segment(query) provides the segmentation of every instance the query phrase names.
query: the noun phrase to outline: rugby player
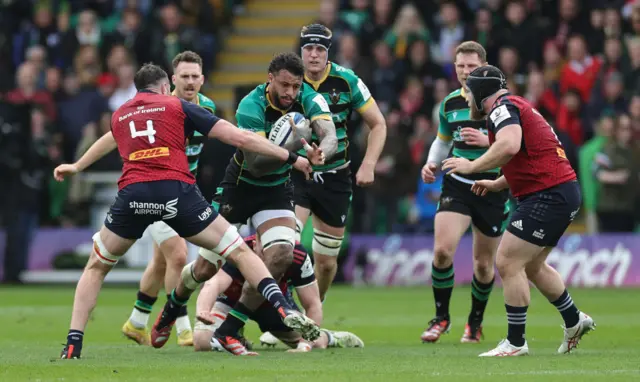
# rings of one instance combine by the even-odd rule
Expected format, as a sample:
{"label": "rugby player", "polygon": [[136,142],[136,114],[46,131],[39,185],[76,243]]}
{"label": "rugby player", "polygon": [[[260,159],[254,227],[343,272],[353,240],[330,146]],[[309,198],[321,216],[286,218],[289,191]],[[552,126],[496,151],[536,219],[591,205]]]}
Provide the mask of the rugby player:
{"label": "rugby player", "polygon": [[[293,260],[293,249],[296,241],[293,186],[290,180],[291,167],[288,163],[239,149],[231,160],[226,170],[225,176],[214,198],[220,214],[233,224],[241,225],[250,220],[250,226],[255,227],[264,255],[265,264],[277,281],[283,276]],[[337,148],[337,140],[329,106],[323,97],[303,82],[304,69],[300,57],[293,53],[281,53],[273,57],[268,69],[268,82],[258,86],[241,100],[235,115],[240,128],[268,138],[274,123],[289,111],[304,114],[311,126],[322,138],[319,143],[320,151],[330,158]],[[236,317],[247,316],[262,304],[263,298],[247,285],[232,315],[216,330],[213,340],[229,350],[235,342],[234,337],[243,323]],[[290,150],[297,150],[301,147],[295,139],[296,147],[284,147]]]}
{"label": "rugby player", "polygon": [[86,324],[94,307],[105,276],[150,225],[156,221],[163,220],[183,238],[209,251],[183,268],[179,282],[158,318],[151,333],[151,342],[154,347],[161,347],[166,343],[180,311],[198,285],[211,278],[224,261],[228,260],[236,265],[250,284],[256,287],[278,311],[287,326],[302,331],[303,337],[314,341],[319,335],[319,329],[315,323],[291,307],[260,258],[244,244],[236,229],[214,211],[202,196],[189,169],[184,144],[195,130],[210,138],[216,138],[247,151],[251,150],[276,157],[309,174],[312,170],[309,162],[322,163],[323,154],[318,148],[308,151],[307,159],[273,144],[263,137],[242,130],[195,105],[175,97],[169,97],[169,80],[165,71],[153,64],[146,64],[135,75],[134,83],[138,91],[137,95],[114,112],[111,122],[111,131],[99,139],[76,163],[59,165],[54,171],[55,180],[61,181],[66,177],[80,172],[117,146],[124,163],[123,173],[118,182],[119,192],[106,217],[104,225],[93,237],[93,250],[77,286],[67,343],[61,353],[62,359],[80,358]]}
{"label": "rugby player", "polygon": [[[140,282],[140,286],[132,313],[122,328],[123,335],[142,345],[150,345],[150,337],[147,327],[148,319],[163,282],[167,293],[176,287],[182,270],[187,261],[187,246],[186,241],[164,221],[158,221],[149,226],[149,231],[153,241],[153,256],[151,261],[147,266]],[[177,55],[172,62],[173,69],[172,82],[175,87],[173,95],[195,104],[215,115],[216,107],[213,101],[199,92],[204,82],[204,77],[202,73],[202,59],[196,52],[186,51]],[[190,172],[196,177],[200,154],[206,138],[196,131],[187,143],[186,152]],[[176,321],[176,328],[178,345],[185,346],[193,346],[193,335],[185,304]]]}
{"label": "rugby player", "polygon": [[491,145],[487,152],[473,161],[463,158],[450,158],[444,161],[442,168],[453,173],[464,175],[484,172],[500,166],[504,174],[496,180],[485,179],[475,181],[473,191],[482,196],[509,188],[518,202],[497,250],[496,264],[503,284],[508,324],[508,335],[497,347],[479,355],[485,357],[526,355],[529,351],[525,336],[526,315],[530,299],[529,280],[558,309],[564,321],[564,338],[557,353],[568,353],[577,346],[582,336],[596,328],[593,319],[578,309],[567,291],[560,274],[546,263],[546,258],[577,214],[581,204],[581,194],[577,178],[553,129],[541,115],[524,98],[508,94],[506,77],[498,68],[491,66],[482,66],[471,72],[466,81],[465,90],[472,118],[477,119],[487,118],[487,126]]}
{"label": "rugby player", "polygon": [[[330,29],[320,24],[312,24],[303,27],[301,31],[301,53],[305,71],[304,81],[324,97],[329,104],[335,126],[338,145],[335,155],[326,155],[327,161],[323,166],[314,166],[314,182],[308,182],[296,173],[292,174],[294,185],[294,195],[296,218],[296,229],[298,238],[309,216],[313,215],[313,233],[312,249],[320,295],[323,300],[337,272],[337,260],[344,237],[345,227],[352,195],[352,185],[347,133],[347,124],[354,110],[359,113],[370,130],[366,152],[362,163],[355,176],[357,185],[363,187],[370,186],[374,181],[374,169],[385,143],[386,137],[386,122],[367,86],[354,72],[328,60],[328,54],[332,41],[332,33]],[[323,137],[320,132],[314,130],[313,141],[322,141]],[[299,154],[304,155],[302,149]]]}
{"label": "rugby player", "polygon": [[[234,344],[232,349],[217,347],[217,343],[211,341],[215,329],[220,326],[229,314],[234,315],[232,308],[239,299],[245,279],[231,264],[227,263],[213,278],[205,283],[198,296],[197,303],[197,316],[213,316],[214,325],[206,325],[198,320],[194,327],[194,345],[196,351],[208,351],[212,350],[229,351],[234,355],[257,355],[257,353],[248,351],[246,346],[240,341]],[[270,332],[292,349],[288,351],[299,352],[306,352],[314,348],[324,349],[328,347],[364,347],[364,343],[354,334],[347,332],[335,332],[323,329],[319,338],[311,343],[304,341],[299,334],[284,326],[278,314],[272,307],[265,303],[249,316],[236,317],[245,322],[250,318],[257,322],[262,332]],[[319,325],[322,321],[322,305],[319,296],[317,283],[315,279],[312,260],[298,241],[294,250],[294,260],[279,283],[282,292],[286,295],[289,290],[289,285],[294,288],[307,315]],[[245,238],[245,242],[260,256],[261,252],[254,235]]]}
{"label": "rugby player", "polygon": [[[461,343],[476,343],[481,340],[483,317],[494,282],[494,258],[508,215],[507,199],[509,194],[506,190],[483,197],[475,195],[471,190],[475,180],[487,179],[494,180],[500,175],[500,168],[493,168],[480,173],[467,175],[449,174],[444,175],[442,191],[435,219],[435,230],[434,257],[432,265],[432,286],[436,313],[421,336],[422,342],[436,342],[442,334],[450,330],[451,322],[449,308],[454,282],[453,259],[461,238],[471,225],[473,234],[473,275],[471,297],[471,310],[461,339]],[[485,153],[489,145],[485,121],[471,119],[464,88],[465,80],[474,69],[487,64],[485,49],[477,42],[465,41],[456,48],[455,61],[456,74],[461,87],[445,97],[440,106],[438,134],[429,151],[428,159],[421,172],[424,183],[434,183],[436,170],[454,147],[451,156],[473,160]]]}

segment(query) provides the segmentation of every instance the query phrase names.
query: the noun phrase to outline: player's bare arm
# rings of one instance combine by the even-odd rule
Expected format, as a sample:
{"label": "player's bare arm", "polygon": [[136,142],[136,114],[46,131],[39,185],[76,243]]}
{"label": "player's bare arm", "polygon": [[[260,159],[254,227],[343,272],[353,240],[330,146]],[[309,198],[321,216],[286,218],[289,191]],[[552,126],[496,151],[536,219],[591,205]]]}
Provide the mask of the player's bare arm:
{"label": "player's bare arm", "polygon": [[338,142],[335,125],[331,118],[326,119],[324,118],[317,118],[311,122],[311,128],[316,134],[320,143],[320,148],[324,154],[326,158],[330,158],[336,153],[338,146]]}
{"label": "player's bare arm", "polygon": [[198,296],[196,304],[196,318],[201,321],[209,324],[213,322],[213,318],[211,311],[219,294],[227,290],[233,281],[230,275],[221,269],[209,280],[204,284]]}
{"label": "player's bare arm", "polygon": [[319,325],[321,325],[323,318],[322,303],[320,299],[319,290],[317,282],[316,280],[311,283],[301,287],[296,287],[296,293],[307,316],[315,321]]}
{"label": "player's bare arm", "polygon": [[387,133],[386,122],[376,102],[372,100],[371,105],[364,110],[361,114],[364,120],[365,124],[369,127],[370,131],[368,136],[366,152],[361,165],[356,175],[356,182],[358,186],[367,186],[373,184],[374,178],[374,169],[384,147]]}
{"label": "player's bare arm", "polygon": [[502,174],[502,176],[495,180],[490,180],[488,179],[475,181],[471,188],[471,191],[480,196],[485,196],[489,192],[498,192],[503,190],[509,188],[506,178]]}
{"label": "player's bare arm", "polygon": [[521,125],[512,124],[504,127],[497,133],[495,142],[484,155],[473,161],[469,161],[462,158],[449,158],[443,162],[443,170],[449,170],[453,173],[466,174],[483,172],[495,168],[500,167],[509,162],[512,157],[518,153],[521,147],[522,133]]}
{"label": "player's bare arm", "polygon": [[117,147],[116,142],[111,132],[108,132],[96,141],[75,164],[64,164],[60,165],[54,169],[54,178],[58,181],[63,181],[66,176],[70,176],[82,171],[112,151]]}
{"label": "player's bare arm", "polygon": [[278,159],[291,165],[298,170],[304,172],[308,177],[312,170],[311,165],[307,159],[274,144],[265,138],[259,135],[249,131],[240,129],[227,121],[220,119],[210,131],[208,135],[209,138],[218,139],[226,143],[236,147],[246,152],[254,152]]}

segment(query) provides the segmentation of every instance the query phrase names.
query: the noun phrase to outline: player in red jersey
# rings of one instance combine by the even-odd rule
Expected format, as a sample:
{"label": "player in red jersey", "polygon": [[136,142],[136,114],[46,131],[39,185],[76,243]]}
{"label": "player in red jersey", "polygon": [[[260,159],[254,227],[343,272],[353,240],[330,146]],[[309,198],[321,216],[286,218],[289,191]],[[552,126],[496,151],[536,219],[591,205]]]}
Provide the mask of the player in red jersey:
{"label": "player in red jersey", "polygon": [[497,67],[484,66],[472,71],[466,82],[467,99],[473,118],[486,118],[491,146],[485,154],[473,161],[460,158],[451,158],[444,161],[442,169],[461,174],[482,172],[492,168],[501,167],[504,175],[497,179],[476,181],[472,189],[479,196],[509,188],[518,202],[507,231],[502,238],[497,253],[496,264],[502,280],[508,321],[508,336],[494,349],[479,355],[483,357],[500,356],[516,356],[529,354],[525,337],[526,312],[530,301],[529,279],[560,312],[565,322],[564,339],[558,350],[559,353],[568,353],[576,347],[582,336],[596,327],[592,318],[579,311],[567,291],[560,274],[546,263],[546,259],[578,212],[581,204],[581,196],[575,173],[571,167],[560,142],[549,124],[525,99],[510,94],[506,89],[506,77]]}
{"label": "player in red jersey", "polygon": [[[206,258],[202,256],[185,266],[178,284],[153,328],[151,338],[153,347],[162,347],[168,339],[178,314],[198,285],[211,278],[226,259],[236,265],[250,284],[255,287],[277,309],[286,325],[302,332],[303,337],[314,339],[319,336],[319,329],[313,321],[292,309],[260,258],[246,246],[236,229],[214,211],[201,194],[189,169],[185,148],[186,140],[197,131],[201,134],[249,151],[254,151],[286,161],[305,173],[311,173],[311,166],[308,160],[275,145],[257,134],[244,131],[191,103],[169,95],[170,84],[166,72],[156,65],[146,64],[137,72],[134,81],[139,93],[115,112],[112,117],[111,132],[104,135],[76,163],[58,166],[54,171],[54,177],[59,181],[84,169],[117,146],[124,163],[123,173],[118,182],[119,191],[100,231],[93,236],[93,252],[77,285],[70,329],[61,358],[80,358],[85,328],[90,314],[94,307],[103,281],[109,271],[152,223],[162,220],[188,241],[210,251]],[[323,153],[317,148],[309,151],[311,162],[323,163]]]}
{"label": "player in red jersey", "polygon": [[[261,331],[271,333],[278,339],[291,348],[288,352],[308,352],[313,348],[322,349],[334,347],[364,347],[363,341],[351,332],[340,332],[321,329],[321,336],[313,342],[304,341],[299,334],[284,326],[277,312],[268,303],[263,303],[259,308],[247,315],[237,311],[233,307],[240,299],[245,280],[235,267],[228,263],[215,276],[204,284],[197,298],[197,319],[194,329],[194,346],[196,351],[225,351],[237,356],[258,355],[249,348],[245,338],[232,339],[233,343],[226,342],[224,347],[213,334],[228,317],[235,317],[245,322],[250,318],[259,325]],[[287,295],[293,287],[307,316],[320,325],[323,317],[322,304],[311,258],[301,244],[297,242],[294,249],[294,258],[279,283],[282,293]],[[245,238],[245,242],[261,256],[261,250],[255,234]],[[205,324],[200,318],[207,322],[214,321],[211,325]]]}

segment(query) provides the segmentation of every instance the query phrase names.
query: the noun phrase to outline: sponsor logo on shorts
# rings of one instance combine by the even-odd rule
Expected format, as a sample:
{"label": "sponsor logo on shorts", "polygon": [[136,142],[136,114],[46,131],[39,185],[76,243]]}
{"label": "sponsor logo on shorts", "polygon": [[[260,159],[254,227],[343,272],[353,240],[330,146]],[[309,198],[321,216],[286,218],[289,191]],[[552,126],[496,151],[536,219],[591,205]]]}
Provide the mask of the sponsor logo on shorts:
{"label": "sponsor logo on shorts", "polygon": [[139,202],[133,201],[129,203],[129,208],[134,210],[134,215],[162,215],[162,220],[168,220],[173,218],[177,216],[178,208],[177,210],[178,197],[165,203],[155,203]]}
{"label": "sponsor logo on shorts", "polygon": [[106,217],[107,220],[110,224],[113,223],[113,219],[111,213],[108,213]]}
{"label": "sponsor logo on shorts", "polygon": [[511,225],[517,229],[521,230],[522,232],[523,228],[522,220],[518,220],[511,223]]}
{"label": "sponsor logo on shorts", "polygon": [[544,229],[540,229],[533,232],[532,236],[535,238],[542,240],[545,236]]}
{"label": "sponsor logo on shorts", "polygon": [[208,208],[197,217],[202,221],[204,221],[208,219],[212,214],[212,212],[213,212],[211,207],[206,207]]}
{"label": "sponsor logo on shorts", "polygon": [[155,148],[136,151],[129,155],[129,160],[134,161],[148,159],[158,157],[162,157],[170,155],[168,147],[158,147],[160,148]]}

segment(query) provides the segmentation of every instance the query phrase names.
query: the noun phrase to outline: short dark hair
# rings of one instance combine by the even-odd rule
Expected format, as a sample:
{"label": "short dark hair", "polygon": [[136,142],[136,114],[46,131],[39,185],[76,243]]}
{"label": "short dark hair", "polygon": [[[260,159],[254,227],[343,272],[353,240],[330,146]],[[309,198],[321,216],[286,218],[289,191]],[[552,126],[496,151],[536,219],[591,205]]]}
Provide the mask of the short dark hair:
{"label": "short dark hair", "polygon": [[203,65],[203,62],[201,57],[196,53],[192,51],[184,51],[175,56],[175,57],[172,61],[172,66],[174,71],[181,62],[194,63],[198,64],[202,69]]}
{"label": "short dark hair", "polygon": [[295,76],[304,76],[304,66],[301,58],[296,54],[292,52],[287,52],[285,53],[280,53],[274,56],[269,65],[268,72],[273,74],[277,74],[282,70],[286,70]]}
{"label": "short dark hair", "polygon": [[159,66],[152,63],[146,63],[137,71],[134,78],[134,82],[135,86],[138,91],[146,89],[152,86],[157,85],[160,81],[164,79],[168,81],[168,76],[166,72]]}
{"label": "short dark hair", "polygon": [[455,53],[456,57],[459,53],[466,54],[471,54],[476,53],[482,63],[487,62],[487,55],[486,51],[482,45],[477,42],[473,41],[466,41],[457,46]]}

